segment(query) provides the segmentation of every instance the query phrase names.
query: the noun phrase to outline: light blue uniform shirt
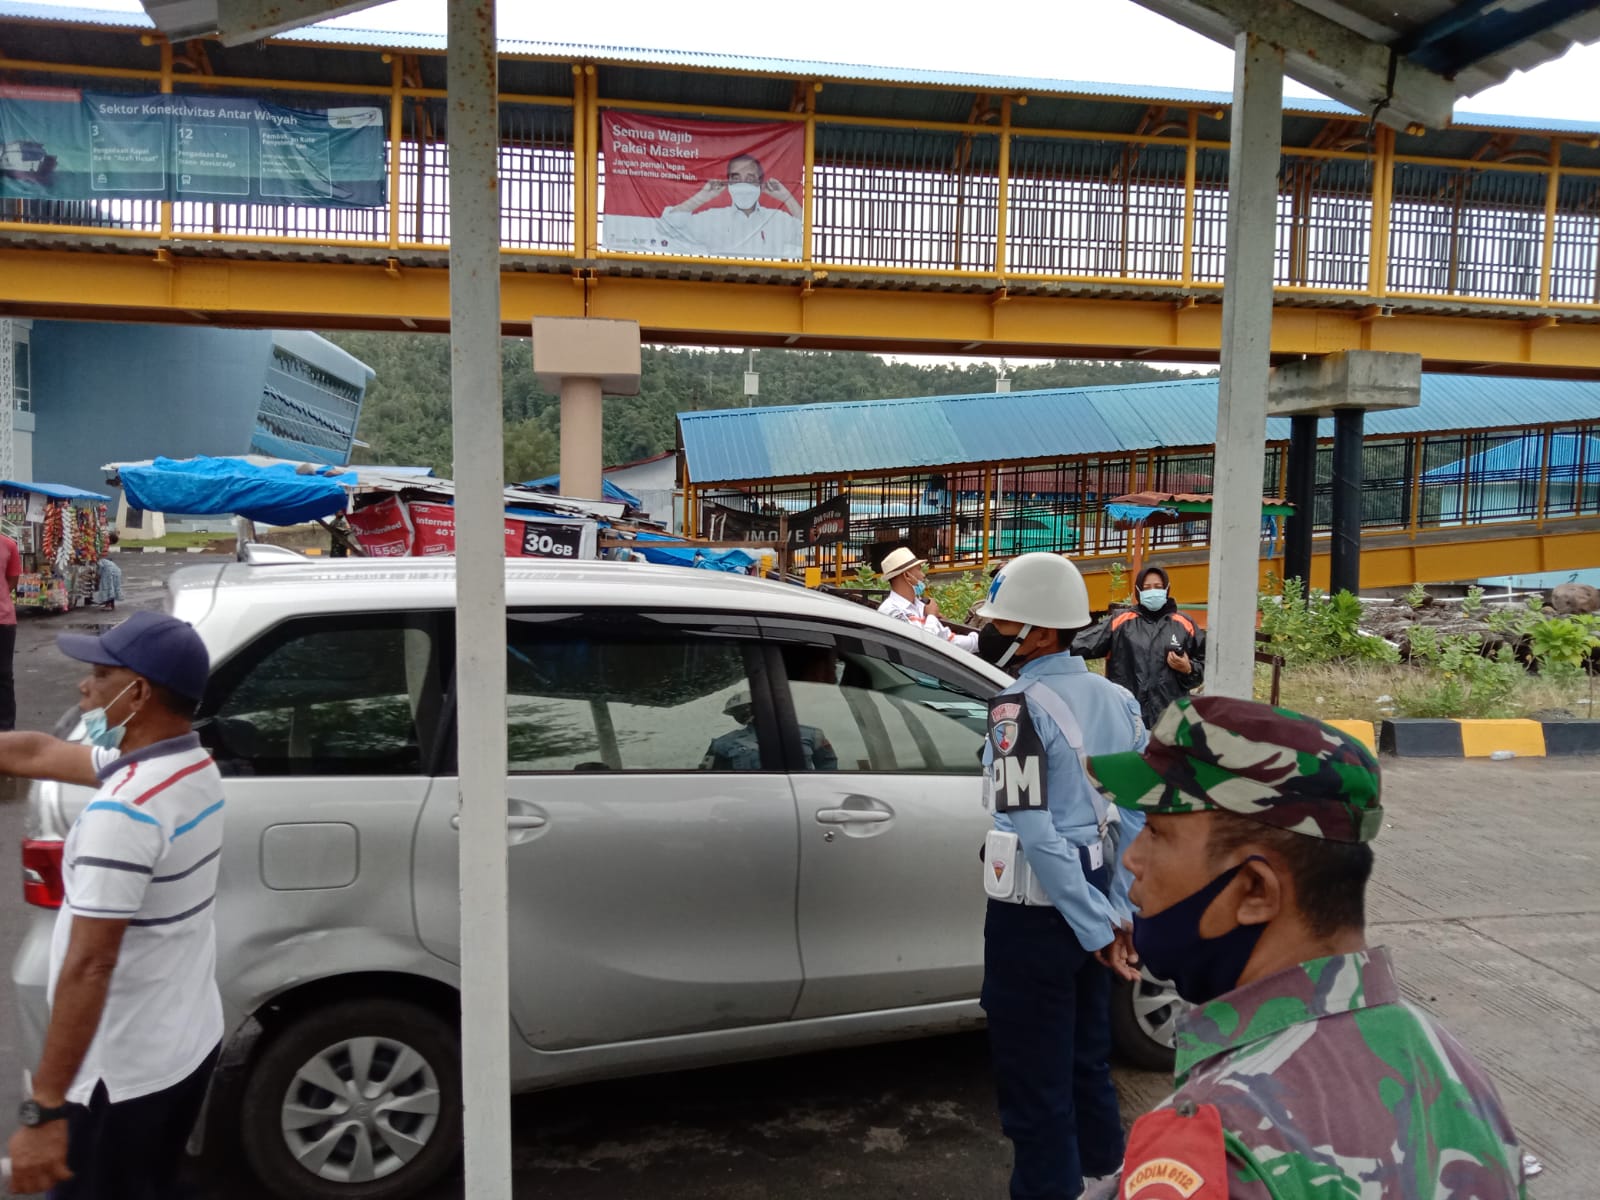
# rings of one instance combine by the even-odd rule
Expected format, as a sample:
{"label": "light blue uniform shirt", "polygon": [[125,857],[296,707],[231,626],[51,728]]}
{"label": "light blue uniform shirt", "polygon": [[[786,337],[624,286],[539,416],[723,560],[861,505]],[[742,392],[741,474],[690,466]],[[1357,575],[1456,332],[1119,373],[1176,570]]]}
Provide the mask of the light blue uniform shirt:
{"label": "light blue uniform shirt", "polygon": [[[1043,744],[1046,760],[1048,809],[993,814],[996,828],[1017,834],[1028,864],[1051,901],[1067,920],[1085,949],[1096,950],[1110,943],[1114,928],[1132,917],[1127,893],[1133,879],[1116,853],[1109,900],[1086,879],[1077,848],[1092,845],[1098,838],[1097,806],[1092,787],[1064,733],[1043,708],[1030,700],[1027,709]],[[1092,755],[1142,750],[1149,739],[1136,701],[1127,690],[1089,671],[1083,659],[1063,652],[1028,662],[1018,673],[1019,683],[1039,683],[1060,694],[1080,723],[1085,750]],[[1124,850],[1143,827],[1144,814],[1119,809],[1122,832],[1117,843]],[[986,771],[994,756],[993,742],[985,741],[984,760]]]}

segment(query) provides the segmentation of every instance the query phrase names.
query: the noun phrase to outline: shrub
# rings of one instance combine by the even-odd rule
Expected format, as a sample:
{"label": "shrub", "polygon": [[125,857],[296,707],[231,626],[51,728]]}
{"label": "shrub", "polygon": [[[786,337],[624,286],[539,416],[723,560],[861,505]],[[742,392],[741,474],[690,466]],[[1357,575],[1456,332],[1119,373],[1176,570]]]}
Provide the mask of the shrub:
{"label": "shrub", "polygon": [[1363,610],[1359,600],[1346,590],[1332,596],[1315,590],[1307,597],[1298,578],[1281,583],[1281,595],[1261,597],[1261,630],[1270,637],[1275,652],[1283,656],[1286,666],[1336,661],[1398,662],[1398,651],[1383,639],[1360,631]]}

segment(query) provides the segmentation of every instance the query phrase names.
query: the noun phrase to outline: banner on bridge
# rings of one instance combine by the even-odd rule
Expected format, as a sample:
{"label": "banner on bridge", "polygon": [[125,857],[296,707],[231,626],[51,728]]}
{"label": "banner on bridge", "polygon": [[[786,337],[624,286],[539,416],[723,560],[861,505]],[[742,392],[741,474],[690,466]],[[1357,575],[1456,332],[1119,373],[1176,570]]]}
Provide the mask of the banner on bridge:
{"label": "banner on bridge", "polygon": [[804,128],[801,122],[760,123],[689,120],[662,115],[609,111],[602,114],[602,138],[605,163],[603,242],[604,249],[696,257],[799,260],[802,256],[804,148]]}
{"label": "banner on bridge", "polygon": [[377,207],[386,204],[385,136],[381,109],[369,106],[298,110],[247,98],[216,96],[95,94],[70,88],[0,85],[0,198],[32,200],[150,200],[352,208]]}

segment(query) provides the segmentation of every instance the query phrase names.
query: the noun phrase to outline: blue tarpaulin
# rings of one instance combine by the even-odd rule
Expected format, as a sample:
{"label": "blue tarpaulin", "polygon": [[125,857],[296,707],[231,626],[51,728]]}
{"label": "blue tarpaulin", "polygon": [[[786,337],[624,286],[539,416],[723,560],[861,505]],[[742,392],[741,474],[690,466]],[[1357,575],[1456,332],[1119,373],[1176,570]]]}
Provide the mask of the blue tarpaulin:
{"label": "blue tarpaulin", "polygon": [[699,548],[682,542],[640,533],[628,548],[647,561],[655,564],[714,570],[732,573],[745,572],[759,561],[757,557],[737,549],[715,549]]}
{"label": "blue tarpaulin", "polygon": [[[602,479],[603,498],[607,501],[623,504],[641,510],[644,506],[639,498],[607,479]],[[559,475],[551,475],[539,479],[527,481],[517,485],[529,489],[555,492],[559,487]]]}
{"label": "blue tarpaulin", "polygon": [[346,487],[356,485],[357,475],[326,467],[315,473],[302,474],[290,463],[260,466],[238,458],[199,457],[185,460],[157,458],[148,466],[124,466],[118,471],[129,506],[147,511],[193,515],[235,514],[270,525],[290,525],[343,512],[348,502]]}

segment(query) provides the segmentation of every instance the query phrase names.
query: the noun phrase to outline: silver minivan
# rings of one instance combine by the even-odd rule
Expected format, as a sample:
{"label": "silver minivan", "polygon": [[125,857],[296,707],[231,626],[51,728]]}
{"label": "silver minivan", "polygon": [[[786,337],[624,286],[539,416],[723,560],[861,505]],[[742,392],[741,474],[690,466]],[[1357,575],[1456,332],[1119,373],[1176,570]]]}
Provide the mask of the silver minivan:
{"label": "silver minivan", "polygon": [[[987,823],[978,788],[987,699],[1008,676],[863,607],[796,588],[703,572],[625,563],[508,564],[507,839],[510,872],[511,1078],[526,1089],[973,1027],[980,1020],[983,902],[976,855]],[[198,628],[215,663],[197,727],[224,775],[229,808],[217,907],[218,973],[229,1031],[205,1124],[237,1135],[248,1166],[281,1197],[406,1197],[424,1189],[450,1167],[460,1146],[453,562],[413,560],[194,567],[173,575],[169,609]],[[63,837],[88,791],[49,784],[34,787],[23,857],[31,924],[14,966],[26,1061],[36,1061],[46,1018],[44,992]],[[1153,985],[1122,993],[1116,1017],[1124,1050],[1150,1066],[1170,1052],[1171,997]]]}

